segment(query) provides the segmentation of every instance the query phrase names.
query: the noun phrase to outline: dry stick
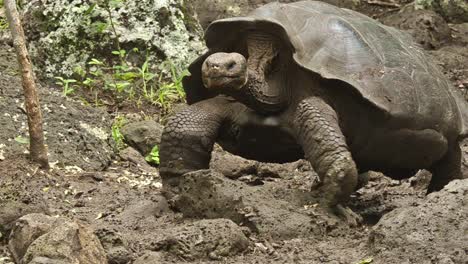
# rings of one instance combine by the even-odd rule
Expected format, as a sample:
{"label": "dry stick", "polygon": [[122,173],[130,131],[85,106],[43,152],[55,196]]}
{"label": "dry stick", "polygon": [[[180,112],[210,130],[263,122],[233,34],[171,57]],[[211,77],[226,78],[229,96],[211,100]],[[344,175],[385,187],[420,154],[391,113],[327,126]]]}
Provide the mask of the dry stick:
{"label": "dry stick", "polygon": [[34,79],[34,75],[26,44],[24,33],[16,6],[16,0],[5,0],[4,3],[7,17],[14,45],[17,55],[22,77],[22,81],[25,99],[25,103],[28,121],[30,140],[30,152],[32,160],[39,163],[42,168],[47,169],[49,168],[47,152],[44,142],[42,123],[42,116],[38,96],[37,88]]}
{"label": "dry stick", "polygon": [[377,0],[367,0],[366,2],[369,4],[378,5],[382,6],[398,8],[402,6],[401,5],[397,3],[391,2],[385,2]]}

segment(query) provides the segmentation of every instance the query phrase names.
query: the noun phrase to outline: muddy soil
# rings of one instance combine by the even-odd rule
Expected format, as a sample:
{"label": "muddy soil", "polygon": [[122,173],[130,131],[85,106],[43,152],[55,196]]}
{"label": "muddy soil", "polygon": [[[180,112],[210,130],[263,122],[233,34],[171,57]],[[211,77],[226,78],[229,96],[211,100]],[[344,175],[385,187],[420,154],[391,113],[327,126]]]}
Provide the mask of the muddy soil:
{"label": "muddy soil", "polygon": [[[111,117],[106,110],[88,106],[76,99],[66,98],[46,85],[41,87],[47,142],[53,167],[50,172],[43,172],[27,159],[26,124],[22,106],[21,83],[16,70],[16,60],[11,46],[0,42],[0,187],[0,263],[14,263],[8,248],[9,234],[17,219],[26,214],[39,213],[79,220],[90,225],[101,242],[110,263],[367,263],[468,263],[468,247],[466,236],[468,229],[468,180],[454,181],[441,191],[428,196],[424,194],[431,173],[422,170],[408,180],[395,181],[376,171],[367,174],[368,182],[351,197],[348,205],[364,218],[363,225],[351,227],[334,215],[319,208],[309,192],[316,175],[305,160],[284,164],[269,164],[246,160],[232,155],[216,147],[211,164],[211,169],[187,174],[183,180],[186,194],[169,201],[161,195],[161,182],[157,168],[149,166],[138,151],[130,147],[117,153],[110,138]],[[468,86],[467,24],[448,24],[435,14],[424,12],[415,14],[406,10],[389,6],[363,4],[354,8],[379,18],[386,23],[407,30],[428,49],[428,53],[441,67],[457,88],[464,89]],[[464,156],[464,173],[468,175],[468,140],[462,143]],[[268,1],[247,1],[246,9]],[[404,5],[407,1],[384,1]],[[422,27],[420,21],[429,21],[428,27]],[[345,5],[352,1],[335,1]],[[138,149],[148,149],[139,144]],[[175,204],[179,211],[171,209]]]}

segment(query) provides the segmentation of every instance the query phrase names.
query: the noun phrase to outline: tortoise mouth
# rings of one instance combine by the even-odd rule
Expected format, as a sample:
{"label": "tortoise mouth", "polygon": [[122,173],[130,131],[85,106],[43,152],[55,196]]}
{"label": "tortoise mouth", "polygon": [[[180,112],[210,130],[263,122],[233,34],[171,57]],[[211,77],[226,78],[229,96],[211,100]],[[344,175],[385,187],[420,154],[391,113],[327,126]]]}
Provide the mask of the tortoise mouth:
{"label": "tortoise mouth", "polygon": [[230,90],[239,90],[243,87],[244,87],[247,82],[247,78],[244,74],[227,75],[217,74],[219,75],[209,76],[203,76],[203,82],[204,86],[208,89],[216,89],[220,91],[221,92],[227,92]]}

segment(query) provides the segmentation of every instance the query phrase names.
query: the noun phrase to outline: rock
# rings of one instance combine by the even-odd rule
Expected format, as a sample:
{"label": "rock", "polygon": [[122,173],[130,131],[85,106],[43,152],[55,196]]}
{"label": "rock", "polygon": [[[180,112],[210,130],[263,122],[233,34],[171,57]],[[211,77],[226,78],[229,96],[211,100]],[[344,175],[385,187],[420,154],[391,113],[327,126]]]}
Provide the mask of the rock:
{"label": "rock", "polygon": [[[278,239],[286,239],[314,234],[320,235],[338,227],[338,219],[324,211],[319,207],[308,206],[303,211],[303,197],[309,195],[310,191],[304,191],[302,196],[295,194],[293,190],[289,195],[283,186],[279,192],[277,187],[267,185],[259,187],[228,179],[218,172],[211,170],[200,170],[183,175],[179,185],[179,195],[175,196],[173,203],[175,208],[181,212],[185,217],[198,218],[226,218],[249,228],[252,232]],[[273,195],[280,194],[289,201],[278,199]],[[313,198],[307,201],[314,205]],[[292,204],[302,204],[299,208]]]}
{"label": "rock", "polygon": [[118,154],[121,159],[132,163],[139,167],[140,167],[140,169],[146,172],[150,172],[156,175],[160,175],[157,173],[159,173],[157,169],[149,164],[145,159],[145,158],[142,154],[132,147],[128,147],[118,152]]}
{"label": "rock", "polygon": [[236,179],[244,175],[252,174],[256,174],[257,170],[258,162],[256,161],[245,159],[239,156],[230,153],[223,150],[219,146],[215,146],[210,163],[210,168],[217,171],[221,173],[225,176],[232,179]]}
{"label": "rock", "polygon": [[[441,191],[428,195],[426,199],[413,206],[400,207],[385,215],[372,230],[369,241],[374,259],[379,259],[381,263],[465,263],[468,258],[466,250],[467,243],[466,236],[468,225],[466,218],[468,214],[468,204],[466,200],[468,193],[468,179],[453,181],[444,187]],[[403,254],[408,248],[412,254]]]}
{"label": "rock", "polygon": [[[24,18],[25,32],[28,38],[30,54],[41,73],[47,77],[64,76],[68,77],[72,75],[75,67],[87,68],[92,57],[102,61],[112,57],[111,51],[117,50],[114,41],[115,34],[114,29],[108,21],[109,17],[108,10],[99,1],[65,0],[48,1],[34,0],[27,3],[24,10]],[[171,60],[176,66],[183,65],[195,58],[203,50],[203,45],[200,40],[201,30],[191,10],[184,4],[183,0],[142,0],[138,1],[120,1],[110,5],[110,16],[113,22],[121,47],[129,52],[134,48],[138,48],[140,52],[131,54],[130,61],[138,61],[138,65],[142,65],[146,58],[146,50],[150,55],[148,59],[155,65],[164,60]]]}
{"label": "rock", "polygon": [[146,251],[142,256],[135,260],[134,264],[159,264],[164,263],[164,255],[162,252]]}
{"label": "rock", "polygon": [[117,247],[113,247],[108,250],[106,250],[107,254],[107,257],[109,264],[124,264],[128,263],[132,260],[131,255],[131,254],[125,247],[121,246]]}
{"label": "rock", "polygon": [[191,260],[203,259],[220,260],[222,257],[233,256],[244,251],[248,248],[250,243],[249,239],[245,236],[240,227],[230,220],[226,219],[212,219],[210,220],[202,220],[176,227],[168,231],[168,235],[162,240],[157,242],[157,249],[164,250],[180,259]]}
{"label": "rock", "polygon": [[[458,39],[459,42],[465,42],[458,45],[452,45],[446,46],[434,51],[432,51],[429,53],[434,60],[442,69],[444,73],[452,82],[456,88],[460,89],[463,96],[468,100],[468,71],[465,69],[468,69],[468,36],[467,34],[464,40]],[[468,33],[468,23],[466,23],[467,29],[466,33]],[[465,153],[464,156],[468,158],[468,154]],[[465,139],[465,146],[467,141]],[[467,172],[468,170],[464,170],[464,172]]]}
{"label": "rock", "polygon": [[159,196],[156,201],[145,200],[141,201],[137,201],[127,206],[124,210],[118,217],[120,219],[124,222],[129,223],[133,223],[135,224],[145,218],[157,218],[161,216],[170,212],[169,206],[167,200],[163,196]]}
{"label": "rock", "polygon": [[[30,244],[25,253],[17,262],[22,263],[67,263],[96,264],[107,263],[105,252],[100,242],[89,227],[81,223],[74,221],[73,222],[64,218],[55,219],[44,216],[40,217],[39,222],[35,221],[35,216],[30,216],[20,223],[11,235],[9,246],[14,256],[20,257],[25,248],[28,243]],[[49,228],[46,232],[30,243],[31,239]]]}
{"label": "rock", "polygon": [[430,50],[439,48],[451,40],[451,30],[446,21],[438,14],[431,10],[415,10],[411,5],[404,8],[397,13],[386,17],[381,20],[384,24],[408,31],[412,35],[414,40],[423,47]]}
{"label": "rock", "polygon": [[125,142],[129,145],[136,149],[144,156],[150,153],[152,149],[155,145],[159,145],[161,137],[163,130],[163,126],[155,121],[151,120],[142,121],[131,123],[129,123],[122,127],[121,132],[123,134]]}
{"label": "rock", "polygon": [[99,228],[94,232],[100,241],[103,247],[106,252],[109,264],[118,264],[129,263],[132,259],[132,253],[128,251],[127,247],[128,243],[123,237],[121,233],[114,229],[110,229],[106,227],[101,227],[103,228]]}
{"label": "rock", "polygon": [[24,216],[17,220],[15,225],[12,231],[8,245],[12,254],[13,258],[19,263],[22,258],[26,252],[31,243],[35,241],[38,237],[46,233],[51,229],[54,222],[57,219],[43,214],[33,213]]}
{"label": "rock", "polygon": [[25,158],[22,162],[6,160],[0,162],[0,234],[8,235],[18,219],[25,215],[33,213],[41,213],[48,214],[49,212],[48,204],[44,199],[43,195],[39,189],[31,188],[29,184],[37,184],[37,186],[41,186],[43,180],[47,180],[45,176],[41,175],[40,177],[29,177],[28,174],[30,171],[28,162]]}
{"label": "rock", "polygon": [[64,261],[51,259],[46,257],[35,257],[33,260],[28,263],[29,264],[68,264],[68,262]]}
{"label": "rock", "polygon": [[[203,28],[206,28],[209,24],[215,20],[229,17],[245,15],[254,9],[268,3],[278,1],[276,0],[186,0],[194,9]],[[342,7],[349,8],[355,7],[359,2],[359,0],[348,0],[344,1],[340,0],[321,0],[325,2]],[[288,3],[298,1],[296,0],[280,0],[280,2]]]}
{"label": "rock", "polygon": [[432,0],[416,0],[415,5],[416,9],[429,9],[433,10],[443,16],[447,21],[455,23],[459,23],[468,22],[468,2],[465,0],[440,0],[436,1]]}
{"label": "rock", "polygon": [[23,216],[27,214],[34,213],[46,213],[47,211],[45,205],[34,205],[23,203],[19,201],[0,201],[0,232],[5,233],[9,232],[14,226],[16,220]]}

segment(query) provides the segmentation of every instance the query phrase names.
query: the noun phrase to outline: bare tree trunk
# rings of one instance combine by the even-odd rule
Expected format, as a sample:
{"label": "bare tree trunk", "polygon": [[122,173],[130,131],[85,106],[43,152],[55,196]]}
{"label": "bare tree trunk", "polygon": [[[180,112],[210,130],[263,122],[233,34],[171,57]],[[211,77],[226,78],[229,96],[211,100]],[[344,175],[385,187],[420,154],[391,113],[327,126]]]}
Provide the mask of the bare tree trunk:
{"label": "bare tree trunk", "polygon": [[42,116],[38,96],[37,88],[34,79],[34,75],[26,44],[24,33],[16,6],[16,0],[5,0],[4,3],[7,17],[13,41],[22,75],[22,79],[28,122],[30,138],[30,152],[32,160],[39,163],[42,168],[47,169],[49,168],[47,152],[44,142],[42,123]]}

